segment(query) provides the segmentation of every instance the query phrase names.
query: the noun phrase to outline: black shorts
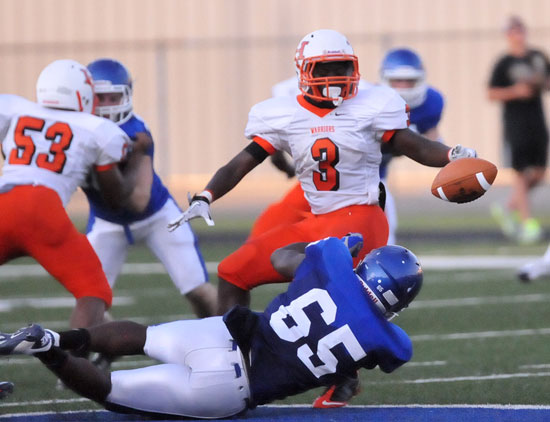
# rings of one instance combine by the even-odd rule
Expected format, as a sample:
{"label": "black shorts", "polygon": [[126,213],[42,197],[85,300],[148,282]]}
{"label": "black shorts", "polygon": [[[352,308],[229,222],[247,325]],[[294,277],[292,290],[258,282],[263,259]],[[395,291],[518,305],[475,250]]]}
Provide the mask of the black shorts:
{"label": "black shorts", "polygon": [[546,167],[548,156],[548,133],[544,123],[533,124],[533,122],[522,124],[517,121],[511,124],[507,122],[505,125],[505,140],[510,152],[510,163],[512,168],[518,171],[521,171],[529,167]]}

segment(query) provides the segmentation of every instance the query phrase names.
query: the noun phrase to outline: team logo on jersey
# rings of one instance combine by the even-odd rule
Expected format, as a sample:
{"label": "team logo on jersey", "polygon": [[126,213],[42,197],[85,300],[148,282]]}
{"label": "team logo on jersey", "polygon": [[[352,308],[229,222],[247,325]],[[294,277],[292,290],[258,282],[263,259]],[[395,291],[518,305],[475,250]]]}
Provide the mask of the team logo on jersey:
{"label": "team logo on jersey", "polygon": [[331,125],[324,125],[326,126],[321,126],[310,128],[311,134],[313,134],[325,132],[335,132],[335,127]]}

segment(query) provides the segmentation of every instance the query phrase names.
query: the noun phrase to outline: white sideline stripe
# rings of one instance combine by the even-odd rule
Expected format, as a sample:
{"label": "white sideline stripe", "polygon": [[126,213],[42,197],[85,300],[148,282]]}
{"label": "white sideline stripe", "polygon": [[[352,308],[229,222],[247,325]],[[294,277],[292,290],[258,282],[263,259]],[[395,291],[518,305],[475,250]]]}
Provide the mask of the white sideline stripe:
{"label": "white sideline stripe", "polygon": [[447,361],[427,361],[423,362],[410,362],[404,367],[420,367],[439,366],[443,366],[447,365]]}
{"label": "white sideline stripe", "polygon": [[[7,279],[34,276],[50,276],[39,264],[23,264],[19,265],[9,264],[7,265],[0,266],[0,279]],[[137,275],[166,274],[166,271],[164,267],[161,263],[127,263],[123,265],[121,274]],[[217,272],[217,267],[220,262],[205,262],[207,271],[213,273]]]}
{"label": "white sideline stripe", "polygon": [[450,340],[482,339],[489,338],[507,337],[543,335],[550,335],[550,328],[540,328],[538,329],[528,329],[512,330],[492,331],[474,332],[464,333],[436,334],[414,335],[410,336],[412,341]]}
{"label": "white sideline stripe", "polygon": [[476,172],[476,177],[481,187],[486,191],[491,187],[491,185],[486,179],[483,173],[484,172],[478,172],[477,174]]}
{"label": "white sideline stripe", "polygon": [[550,369],[550,364],[535,364],[531,365],[522,365],[518,367],[521,369]]}
{"label": "white sideline stripe", "polygon": [[536,256],[506,256],[484,255],[474,255],[470,256],[420,256],[419,259],[423,269],[437,270],[448,269],[476,270],[489,269],[516,269],[521,266],[540,257]]}
{"label": "white sideline stripe", "polygon": [[[83,402],[90,402],[90,400],[85,398],[79,398],[75,399],[58,399],[52,400],[30,401],[24,402],[2,403],[1,402],[0,407],[7,407],[30,406],[34,406],[54,404],[76,403]],[[21,415],[20,413],[15,415]],[[3,415],[2,417],[7,416]]]}
{"label": "white sideline stripe", "polygon": [[[495,297],[476,297],[452,299],[422,300],[414,301],[409,308],[411,310],[419,310],[429,308],[441,308],[471,306],[488,305],[514,304],[529,303],[545,303],[550,301],[550,295],[546,294],[530,294],[526,295],[522,295]],[[70,308],[74,306],[74,299],[70,298],[56,297],[51,298],[26,298],[0,299],[0,313],[4,312],[8,312],[15,308],[30,307],[37,309]],[[135,304],[135,298],[128,296],[115,296],[114,301],[114,306],[129,306]],[[66,327],[66,321],[45,321],[41,324],[55,329],[59,327]],[[193,315],[175,315],[171,316],[164,316],[164,320],[176,320],[193,318]],[[141,323],[150,323],[152,318],[140,318],[137,317],[132,319]],[[11,326],[15,325],[19,327],[25,324],[25,321],[20,323],[11,323]]]}
{"label": "white sideline stripe", "polygon": [[506,379],[519,378],[542,377],[550,377],[550,372],[537,372],[535,373],[521,373],[499,374],[494,374],[483,376],[467,376],[443,378],[431,378],[407,380],[396,380],[377,382],[368,382],[366,383],[372,385],[381,384],[416,384],[439,383],[451,382],[472,381],[485,381]]}
{"label": "white sideline stripe", "polygon": [[[157,361],[150,359],[145,359],[141,360],[127,360],[117,361],[113,362],[112,367],[116,369],[117,368],[124,368],[151,365],[157,362]],[[39,361],[30,357],[26,357],[22,358],[21,357],[17,358],[12,358],[4,359],[0,360],[0,366],[25,365],[32,364],[36,363],[38,365],[41,363]],[[445,361],[427,361],[423,362],[410,362],[404,367],[421,367],[440,366],[444,366],[448,363]]]}
{"label": "white sideline stripe", "polygon": [[527,294],[529,295],[506,296],[494,297],[496,296],[475,297],[452,299],[424,300],[413,301],[408,309],[442,308],[452,307],[485,305],[502,304],[534,303],[545,302],[550,302],[550,294]]}
{"label": "white sideline stripe", "polygon": [[[346,408],[422,408],[428,408],[435,409],[439,408],[443,409],[450,408],[468,408],[475,409],[479,408],[488,409],[517,410],[543,410],[550,409],[550,405],[514,405],[508,404],[504,405],[498,404],[400,404],[390,405],[386,404],[374,405],[353,405],[351,404],[346,406]],[[311,408],[311,404],[271,404],[267,405],[263,405],[260,407],[279,408]]]}
{"label": "white sideline stripe", "polygon": [[[112,363],[112,368],[125,368],[143,366],[149,366],[158,362],[152,359],[145,359],[141,360],[130,360],[116,361]],[[0,366],[27,365],[34,364],[41,365],[40,361],[34,359],[30,356],[27,357],[9,358],[0,359]]]}
{"label": "white sideline stripe", "polygon": [[[75,306],[75,299],[69,297],[33,298],[29,297],[29,298],[0,299],[0,312],[9,312],[16,308],[54,309],[55,308],[71,308]],[[113,302],[114,306],[127,306],[135,304],[135,299],[132,297],[119,296],[114,298]]]}
{"label": "white sideline stripe", "polygon": [[[374,409],[412,408],[446,409],[448,408],[473,409],[517,410],[550,410],[550,406],[546,405],[521,405],[465,404],[398,404],[394,405],[346,405],[347,408],[365,409],[369,408]],[[82,398],[76,399],[50,400],[29,402],[0,403],[0,408],[5,407],[28,406],[54,404],[61,404],[85,402],[90,400]],[[1,415],[0,418],[16,416],[34,416],[54,414],[65,415],[63,414],[86,413],[106,413],[106,410],[97,410],[84,409],[61,412],[56,411],[17,413]],[[269,408],[282,408],[311,409],[311,404],[270,404],[259,406]]]}
{"label": "white sideline stripe", "polygon": [[[541,257],[538,256],[506,256],[484,255],[458,256],[440,256],[419,256],[423,269],[515,269],[522,265]],[[29,264],[19,265],[9,264],[0,266],[0,280],[7,281],[23,277],[34,276],[50,276],[42,267],[37,264]],[[122,269],[122,274],[128,275],[137,274],[141,275],[164,274],[167,273],[161,263],[126,263]],[[210,261],[205,263],[207,271],[211,273],[216,273],[219,262]]]}
{"label": "white sideline stripe", "polygon": [[[185,319],[194,319],[197,317],[193,314],[182,314],[164,315],[163,313],[161,321],[156,316],[144,317],[133,316],[129,317],[132,321],[146,325],[154,324]],[[40,325],[55,330],[65,330],[69,329],[68,320],[40,320]],[[14,331],[29,323],[26,319],[25,321],[11,321],[8,323],[1,323],[0,330],[9,331],[7,332]]]}
{"label": "white sideline stripe", "polygon": [[[411,310],[419,310],[429,308],[441,308],[471,306],[488,305],[514,304],[529,303],[545,303],[550,301],[550,294],[529,294],[527,295],[506,296],[498,297],[475,297],[454,299],[420,300],[413,302],[409,308]],[[74,306],[74,299],[66,297],[53,297],[51,298],[26,298],[0,299],[0,313],[5,312],[9,312],[16,308],[28,307],[39,309],[70,308]],[[114,301],[114,306],[129,306],[135,304],[135,298],[128,296],[115,296]],[[55,329],[59,327],[66,327],[66,321],[46,321],[41,324]],[[175,320],[193,318],[193,315],[175,315],[170,319]],[[151,318],[141,319],[133,318],[136,322],[151,323]],[[24,326],[25,322],[17,323],[17,327]],[[165,316],[164,320],[171,320]]]}

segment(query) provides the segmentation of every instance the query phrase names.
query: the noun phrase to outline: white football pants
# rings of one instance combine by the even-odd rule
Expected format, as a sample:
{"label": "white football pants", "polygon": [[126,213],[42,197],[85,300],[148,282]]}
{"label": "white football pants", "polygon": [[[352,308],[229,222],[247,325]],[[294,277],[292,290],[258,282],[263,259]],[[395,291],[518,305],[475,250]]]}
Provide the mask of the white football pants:
{"label": "white football pants", "polygon": [[159,360],[162,364],[132,370],[114,371],[111,375],[112,389],[106,402],[141,411],[201,418],[224,418],[239,413],[247,408],[247,401],[250,396],[249,385],[245,366],[242,355],[221,317],[213,317],[199,320],[183,320],[148,327],[144,350],[147,356]]}
{"label": "white football pants", "polygon": [[189,224],[184,224],[174,231],[170,233],[167,228],[168,223],[179,217],[181,211],[173,199],[169,198],[165,205],[158,212],[147,218],[125,226],[109,222],[96,217],[91,229],[86,235],[100,260],[109,283],[113,287],[127,257],[129,247],[131,246],[130,237],[134,243],[144,243],[162,263],[174,284],[183,295],[209,280],[205,265],[198,246],[197,240]]}

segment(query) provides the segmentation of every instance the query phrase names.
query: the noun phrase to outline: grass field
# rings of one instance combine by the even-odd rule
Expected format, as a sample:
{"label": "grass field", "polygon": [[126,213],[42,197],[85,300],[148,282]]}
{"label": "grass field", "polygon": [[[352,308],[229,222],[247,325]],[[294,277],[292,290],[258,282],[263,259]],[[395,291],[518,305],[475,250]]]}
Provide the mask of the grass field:
{"label": "grass field", "polygon": [[[392,374],[384,374],[378,370],[361,372],[363,390],[352,404],[376,405],[381,404],[549,404],[550,368],[549,342],[550,338],[550,282],[541,281],[525,285],[517,282],[513,269],[467,270],[454,269],[440,270],[425,268],[425,285],[413,305],[395,320],[412,338],[415,351],[412,361]],[[12,331],[34,320],[54,329],[65,329],[73,302],[70,296],[54,281],[46,276],[5,276],[5,267],[0,267],[0,331]],[[54,390],[56,379],[32,357],[19,356],[0,359],[0,380],[11,380],[17,384],[14,394],[0,402],[0,414],[43,411],[59,411],[100,408],[89,401],[81,399],[71,392]],[[190,309],[165,274],[143,275],[123,274],[115,287],[114,316],[119,319],[127,317],[147,324],[192,317]],[[402,225],[404,244],[420,256],[491,255],[515,257],[519,254],[538,256],[545,250],[545,244],[522,248],[494,237],[484,239],[478,236],[475,244],[451,234],[432,239],[408,228],[414,225],[404,221]],[[202,237],[201,246],[206,261],[217,262],[236,248],[251,222],[219,221],[214,236],[201,224],[195,226]],[[253,291],[253,309],[262,309],[274,295],[284,289],[285,285],[267,285]],[[153,363],[147,359],[130,357],[114,363],[114,368],[127,368]],[[148,251],[137,248],[130,255],[129,262],[156,262]],[[309,404],[320,391],[312,391],[289,399],[283,403]],[[13,264],[32,264],[32,260],[22,259]],[[445,222],[432,222],[434,226],[449,227]],[[484,223],[477,222],[469,224],[470,229]]]}

